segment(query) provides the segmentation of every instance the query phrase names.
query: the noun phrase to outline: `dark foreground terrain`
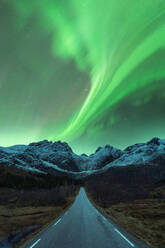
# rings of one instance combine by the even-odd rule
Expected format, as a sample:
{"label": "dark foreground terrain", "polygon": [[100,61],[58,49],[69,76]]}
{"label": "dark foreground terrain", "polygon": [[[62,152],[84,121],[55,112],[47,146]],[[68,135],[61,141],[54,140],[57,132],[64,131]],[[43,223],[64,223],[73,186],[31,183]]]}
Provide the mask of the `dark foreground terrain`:
{"label": "dark foreground terrain", "polygon": [[10,241],[19,234],[23,232],[28,233],[28,229],[30,230],[29,235],[25,235],[25,237],[18,239],[18,243],[14,241],[12,242],[15,247],[20,246],[27,239],[34,235],[40,231],[48,225],[58,217],[72,204],[79,189],[78,183],[71,179],[63,177],[53,177],[49,175],[43,175],[26,172],[17,170],[18,169],[12,170],[9,168],[3,169],[2,168],[0,172],[0,181],[1,185],[0,190],[0,242],[1,242],[8,237]]}
{"label": "dark foreground terrain", "polygon": [[148,166],[132,167],[129,166],[125,167],[120,167],[112,168],[105,174],[94,176],[89,178],[86,184],[86,188],[89,196],[92,201],[101,211],[115,222],[149,244],[153,248],[165,248],[165,180],[159,180],[160,178],[159,174],[163,175],[164,167],[156,168],[157,167],[146,165]]}

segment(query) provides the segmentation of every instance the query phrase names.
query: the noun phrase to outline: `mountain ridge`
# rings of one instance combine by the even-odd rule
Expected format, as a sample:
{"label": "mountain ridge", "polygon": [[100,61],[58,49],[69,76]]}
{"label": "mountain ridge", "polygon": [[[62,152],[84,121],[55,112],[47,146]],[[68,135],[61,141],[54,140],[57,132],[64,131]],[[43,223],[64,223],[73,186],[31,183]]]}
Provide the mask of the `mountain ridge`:
{"label": "mountain ridge", "polygon": [[94,153],[88,156],[87,154],[78,155],[73,152],[71,147],[65,142],[58,141],[54,142],[46,140],[31,143],[28,145],[16,145],[8,147],[0,147],[0,167],[18,168],[21,170],[25,170],[30,171],[36,173],[50,174],[62,176],[64,175],[67,176],[81,178],[88,176],[92,174],[96,174],[106,172],[109,168],[119,166],[137,165],[137,166],[150,164],[155,165],[165,165],[165,139],[154,138],[149,141],[145,143],[140,143],[129,146],[125,149],[121,150],[109,145],[102,147],[98,147]]}

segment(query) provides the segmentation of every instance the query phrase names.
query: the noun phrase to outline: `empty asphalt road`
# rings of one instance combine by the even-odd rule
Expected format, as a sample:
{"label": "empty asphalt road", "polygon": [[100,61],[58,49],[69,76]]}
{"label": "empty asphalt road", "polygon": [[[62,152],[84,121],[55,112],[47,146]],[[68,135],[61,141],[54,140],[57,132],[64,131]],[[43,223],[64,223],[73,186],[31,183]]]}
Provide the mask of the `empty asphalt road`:
{"label": "empty asphalt road", "polygon": [[113,223],[102,215],[92,204],[88,199],[86,193],[82,187],[75,201],[68,211],[66,211],[63,216],[62,216],[47,228],[32,239],[26,242],[21,248],[83,248],[129,248],[133,247],[140,248],[150,248],[144,242],[139,240],[127,232],[122,228]]}

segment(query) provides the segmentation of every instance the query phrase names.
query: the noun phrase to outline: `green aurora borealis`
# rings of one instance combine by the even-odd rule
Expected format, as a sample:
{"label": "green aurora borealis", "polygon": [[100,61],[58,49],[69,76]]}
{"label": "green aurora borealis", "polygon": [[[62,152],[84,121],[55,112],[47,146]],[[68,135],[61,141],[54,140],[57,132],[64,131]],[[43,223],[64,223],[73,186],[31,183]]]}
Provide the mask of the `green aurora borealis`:
{"label": "green aurora borealis", "polygon": [[165,0],[137,0],[59,0],[27,0],[5,1],[0,0],[0,91],[0,121],[0,145],[10,145],[20,143],[28,143],[32,141],[45,139],[54,140],[60,139],[69,142],[78,153],[84,151],[88,153],[92,151],[98,146],[108,143],[121,148],[134,143],[148,140],[154,136],[165,137],[165,116],[164,112],[165,102]]}

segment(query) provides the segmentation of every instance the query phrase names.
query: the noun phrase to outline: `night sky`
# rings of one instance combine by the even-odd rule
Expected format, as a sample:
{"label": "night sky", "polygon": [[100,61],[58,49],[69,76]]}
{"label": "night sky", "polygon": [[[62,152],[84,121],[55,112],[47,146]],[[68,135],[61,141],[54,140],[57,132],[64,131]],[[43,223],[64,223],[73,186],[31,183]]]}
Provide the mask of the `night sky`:
{"label": "night sky", "polygon": [[146,141],[156,136],[165,139],[165,0],[159,0],[51,0],[0,0],[0,146],[6,146],[16,144],[24,144],[45,139],[52,140],[60,140],[68,142],[76,153],[84,152],[91,153],[99,146],[110,144],[119,148],[123,148],[134,143]]}

